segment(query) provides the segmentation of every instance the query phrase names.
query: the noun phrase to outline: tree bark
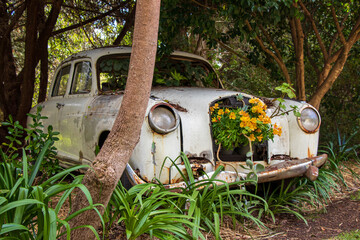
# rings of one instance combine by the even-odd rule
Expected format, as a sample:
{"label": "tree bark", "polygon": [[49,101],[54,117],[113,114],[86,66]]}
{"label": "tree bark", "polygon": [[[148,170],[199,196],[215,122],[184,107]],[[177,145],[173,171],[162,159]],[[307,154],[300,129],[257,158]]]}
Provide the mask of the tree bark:
{"label": "tree bark", "polygon": [[[129,73],[124,96],[120,109],[112,129],[100,152],[85,176],[83,182],[90,192],[94,203],[101,203],[106,207],[113,192],[121,176],[134,148],[138,141],[148,102],[150,95],[151,86],[155,62],[160,9],[160,0],[138,0],[137,2],[132,53],[131,55]],[[92,225],[96,230],[100,225],[100,220],[95,211],[88,211],[69,222],[72,227],[83,225]],[[71,239],[90,239],[93,233],[88,229],[78,229],[71,233]],[[79,192],[76,196],[72,211],[76,211],[84,207],[88,204],[84,195]],[[105,209],[99,208],[100,212],[103,213]]]}
{"label": "tree bark", "polygon": [[36,45],[38,25],[38,16],[37,12],[41,3],[39,0],[26,0],[27,10],[26,27],[25,50],[24,73],[20,91],[21,91],[19,108],[16,117],[19,121],[21,125],[26,126],[26,115],[29,111],[32,104],[32,100],[34,89],[35,70],[36,64]]}
{"label": "tree bark", "polygon": [[40,75],[39,93],[38,98],[38,103],[45,101],[46,97],[48,80],[48,50],[47,45],[46,43],[46,47],[42,48],[41,51],[41,56]]}

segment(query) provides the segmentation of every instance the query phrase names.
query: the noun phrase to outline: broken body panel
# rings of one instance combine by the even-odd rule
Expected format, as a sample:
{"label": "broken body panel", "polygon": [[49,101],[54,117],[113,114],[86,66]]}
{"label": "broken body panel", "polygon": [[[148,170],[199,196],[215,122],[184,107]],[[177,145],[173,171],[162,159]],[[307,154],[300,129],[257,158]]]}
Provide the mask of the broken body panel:
{"label": "broken body panel", "polygon": [[[183,152],[187,155],[198,178],[201,179],[204,172],[210,177],[219,162],[226,168],[216,177],[229,183],[247,175],[245,170],[239,166],[246,164],[242,157],[247,150],[246,146],[241,149],[237,149],[237,154],[220,152],[219,156],[224,156],[224,159],[217,159],[217,147],[212,136],[211,123],[209,111],[210,106],[220,100],[236,96],[240,93],[221,89],[198,87],[204,84],[198,84],[194,87],[174,87],[154,86],[151,93],[144,122],[142,126],[140,139],[125,170],[131,182],[135,184],[157,180],[174,188],[186,184],[177,170],[186,171],[179,154]],[[59,141],[55,143],[58,150],[58,155],[63,165],[88,164],[92,162],[95,157],[95,147],[103,143],[114,122],[122,101],[123,93],[122,88],[109,92],[107,88],[114,83],[114,78],[109,78],[106,70],[110,65],[118,71],[117,78],[123,77],[120,72],[122,68],[127,71],[122,65],[121,58],[130,56],[131,48],[119,47],[112,47],[86,51],[75,55],[65,60],[59,67],[51,85],[47,101],[39,104],[43,107],[42,114],[49,117],[44,123],[45,128],[49,125],[53,125],[53,129],[60,132]],[[316,178],[316,167],[323,165],[326,160],[326,155],[317,156],[317,152],[319,133],[318,129],[311,133],[304,131],[299,124],[299,120],[293,113],[272,117],[272,123],[276,123],[282,127],[282,135],[264,143],[257,148],[261,153],[254,163],[261,163],[266,167],[264,172],[259,173],[259,182],[265,182],[305,175],[312,179]],[[173,113],[174,125],[170,131],[154,130],[152,123],[153,119],[149,119],[150,114],[158,108]],[[175,52],[173,58],[192,64],[193,69],[197,70],[198,66],[207,67],[206,72],[212,74],[213,70],[205,60],[198,56],[186,53]],[[311,108],[318,114],[308,103],[286,100],[285,104],[290,110],[290,105],[296,106],[300,109]],[[113,61],[105,59],[104,64],[99,64],[98,60],[111,55],[117,56]],[[276,107],[276,101],[274,106],[269,106],[266,114],[270,116]],[[246,98],[253,98],[249,95],[241,94]]]}

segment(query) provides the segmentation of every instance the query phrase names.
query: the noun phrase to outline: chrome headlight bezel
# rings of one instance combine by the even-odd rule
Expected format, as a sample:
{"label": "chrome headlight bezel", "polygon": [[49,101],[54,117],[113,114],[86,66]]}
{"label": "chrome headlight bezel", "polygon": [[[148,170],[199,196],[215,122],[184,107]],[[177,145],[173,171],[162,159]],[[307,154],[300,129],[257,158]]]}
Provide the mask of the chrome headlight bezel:
{"label": "chrome headlight bezel", "polygon": [[[170,104],[164,103],[159,103],[157,104],[156,104],[151,108],[149,113],[148,116],[148,121],[151,128],[151,129],[157,133],[162,134],[167,134],[177,129],[180,123],[180,118],[177,112]],[[174,123],[172,127],[167,129],[157,125],[154,118],[155,118],[155,111],[159,108],[163,108],[169,111],[172,115]]]}
{"label": "chrome headlight bezel", "polygon": [[[321,123],[321,118],[319,112],[313,107],[309,105],[301,108],[299,112],[300,112],[300,117],[297,117],[297,121],[300,128],[306,133],[315,133],[319,130]],[[306,112],[304,111],[308,111],[310,110],[317,116],[317,120],[318,122],[316,127],[310,130],[305,127],[302,120],[303,114]]]}

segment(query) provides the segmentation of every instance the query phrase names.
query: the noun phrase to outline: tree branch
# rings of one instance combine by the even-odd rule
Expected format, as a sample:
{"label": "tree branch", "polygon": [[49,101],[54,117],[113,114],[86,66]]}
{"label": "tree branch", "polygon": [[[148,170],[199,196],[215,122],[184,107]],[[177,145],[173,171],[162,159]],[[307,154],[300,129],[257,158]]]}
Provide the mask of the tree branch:
{"label": "tree branch", "polygon": [[[258,43],[263,51],[271,56],[278,64],[284,75],[285,79],[288,84],[291,84],[290,76],[286,67],[286,66],[282,60],[282,58],[277,57],[274,53],[267,48],[265,46],[261,38],[257,36],[255,38]],[[248,20],[246,20],[245,23],[250,31],[252,31],[253,30]]]}
{"label": "tree branch", "polygon": [[358,37],[357,35],[360,33],[360,16],[359,16],[350,34],[348,38],[348,42],[351,42],[351,46],[352,45],[357,41]]}
{"label": "tree branch", "polygon": [[134,24],[135,19],[136,5],[135,5],[133,9],[132,9],[130,14],[128,14],[127,19],[126,17],[125,23],[123,27],[123,28],[120,33],[115,40],[114,39],[113,45],[119,45],[125,36],[128,31]]}
{"label": "tree branch", "polygon": [[52,32],[51,36],[54,36],[77,28],[87,24],[103,18],[116,11],[120,9],[123,5],[124,4],[122,4],[115,7],[107,12],[104,13],[97,16],[76,24],[71,25],[71,26],[60,29],[53,32]]}
{"label": "tree branch", "polygon": [[[330,44],[328,54],[330,55],[332,54],[332,50],[339,35],[338,32],[336,32]],[[341,31],[342,31],[344,27],[344,23],[345,23],[347,19],[350,14],[350,12],[349,10],[343,19],[340,26]]]}
{"label": "tree branch", "polygon": [[328,56],[328,54],[327,52],[324,44],[317,28],[314,20],[311,14],[307,9],[305,5],[303,4],[302,0],[298,0],[298,2],[300,5],[300,6],[308,20],[309,20],[314,31],[320,47],[323,54],[324,59],[327,60]]}
{"label": "tree branch", "polygon": [[280,59],[281,57],[281,56],[280,52],[276,46],[272,39],[268,33],[263,27],[261,24],[259,26],[261,30],[264,34],[266,38],[267,39],[274,50],[276,54]]}
{"label": "tree branch", "polygon": [[203,4],[195,0],[190,0],[193,2],[197,5],[199,5],[199,6],[213,10],[217,10],[217,8],[214,8]]}
{"label": "tree branch", "polygon": [[317,75],[318,76],[320,75],[320,71],[318,67],[317,66],[316,62],[314,60],[311,56],[310,48],[309,47],[307,41],[304,41],[304,45],[306,50],[305,53],[306,51],[306,55],[310,63],[310,64],[313,68]]}
{"label": "tree branch", "polygon": [[[244,60],[248,62],[250,62],[250,59],[243,55],[239,53],[233,49],[229,46],[222,42],[218,40],[216,40],[220,45],[222,47],[235,55]],[[257,64],[257,66],[261,68],[265,71],[270,74],[271,72],[270,70],[265,67],[261,64]]]}
{"label": "tree branch", "polygon": [[9,34],[13,30],[14,26],[18,23],[18,21],[22,15],[26,8],[26,5],[24,1],[15,12],[15,13],[11,18],[9,22],[11,22],[10,23],[6,29],[4,36],[5,34],[5,36]]}
{"label": "tree branch", "polygon": [[331,13],[335,23],[337,31],[340,37],[340,39],[343,44],[344,45],[348,44],[347,43],[342,31],[337,18],[336,15],[335,10],[333,6],[331,6]]}

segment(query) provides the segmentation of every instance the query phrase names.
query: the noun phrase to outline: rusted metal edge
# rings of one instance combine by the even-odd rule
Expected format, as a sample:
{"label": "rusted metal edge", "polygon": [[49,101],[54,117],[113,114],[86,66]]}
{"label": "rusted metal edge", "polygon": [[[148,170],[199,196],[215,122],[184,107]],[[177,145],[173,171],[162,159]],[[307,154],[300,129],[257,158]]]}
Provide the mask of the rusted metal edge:
{"label": "rusted metal edge", "polygon": [[[297,177],[305,175],[310,166],[317,167],[321,167],[326,161],[328,157],[326,153],[321,155],[309,158],[287,161],[272,165],[268,166],[263,172],[258,173],[258,183],[268,182],[273,181],[284,179]],[[222,181],[229,183],[235,182],[246,178],[246,173],[230,171],[221,171],[214,179]],[[131,167],[128,163],[125,170],[128,172],[130,182],[134,185],[138,184],[147,183],[139,177]],[[165,185],[166,188],[186,188],[188,184],[184,181],[179,183],[169,184]],[[199,181],[202,180],[209,179],[213,176],[214,172],[211,172],[196,179]],[[314,180],[317,178],[315,177],[310,180]]]}

